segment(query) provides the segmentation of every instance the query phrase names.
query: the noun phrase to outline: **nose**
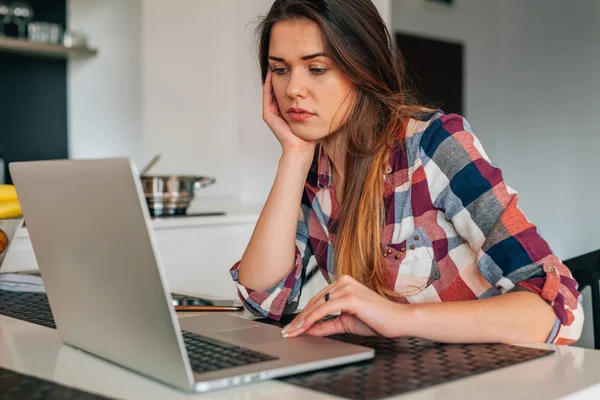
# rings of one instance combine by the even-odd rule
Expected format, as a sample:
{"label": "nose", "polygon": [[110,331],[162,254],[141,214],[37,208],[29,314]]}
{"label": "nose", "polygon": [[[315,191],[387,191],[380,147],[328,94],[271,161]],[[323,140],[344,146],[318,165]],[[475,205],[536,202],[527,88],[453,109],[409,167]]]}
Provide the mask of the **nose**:
{"label": "nose", "polygon": [[305,78],[301,70],[297,69],[291,72],[286,91],[287,95],[292,98],[306,98],[308,90],[306,85]]}

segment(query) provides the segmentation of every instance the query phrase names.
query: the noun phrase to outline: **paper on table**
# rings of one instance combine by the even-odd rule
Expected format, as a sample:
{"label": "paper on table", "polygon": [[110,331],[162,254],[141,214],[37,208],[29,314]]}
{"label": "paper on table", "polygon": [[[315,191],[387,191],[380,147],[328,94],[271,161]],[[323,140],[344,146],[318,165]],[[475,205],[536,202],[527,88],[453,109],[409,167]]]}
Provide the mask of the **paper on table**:
{"label": "paper on table", "polygon": [[45,293],[45,288],[41,276],[13,273],[0,273],[0,290],[23,292],[32,292]]}

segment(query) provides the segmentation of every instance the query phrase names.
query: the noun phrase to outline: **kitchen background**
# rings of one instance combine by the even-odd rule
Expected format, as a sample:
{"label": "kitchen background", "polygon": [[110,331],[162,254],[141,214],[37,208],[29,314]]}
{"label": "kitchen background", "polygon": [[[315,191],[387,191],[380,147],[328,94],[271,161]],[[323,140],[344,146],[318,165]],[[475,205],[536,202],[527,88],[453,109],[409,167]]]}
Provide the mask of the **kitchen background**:
{"label": "kitchen background", "polygon": [[[188,290],[228,296],[236,295],[226,270],[241,256],[275,175],[281,148],[261,118],[261,86],[253,45],[255,20],[271,6],[272,0],[34,0],[27,2],[34,11],[33,21],[53,22],[87,35],[90,46],[98,52],[58,59],[8,53],[0,37],[0,151],[5,161],[46,158],[88,158],[128,156],[140,167],[158,153],[163,154],[153,173],[208,175],[217,178],[216,183],[199,191],[191,209],[227,209],[227,219],[209,218],[199,222],[155,222],[161,253],[171,283]],[[506,181],[521,194],[520,207],[537,226],[560,258],[565,259],[600,249],[600,182],[595,176],[600,169],[600,112],[600,78],[600,51],[598,47],[600,4],[597,0],[576,0],[568,5],[560,0],[456,0],[448,4],[425,0],[378,0],[374,1],[392,32],[458,46],[462,58],[460,106],[494,163],[503,169]],[[31,255],[16,260],[18,250],[31,251],[25,244],[12,250],[12,269],[36,264]],[[591,310],[581,344],[591,346]],[[589,304],[589,286],[585,292],[586,308]]]}

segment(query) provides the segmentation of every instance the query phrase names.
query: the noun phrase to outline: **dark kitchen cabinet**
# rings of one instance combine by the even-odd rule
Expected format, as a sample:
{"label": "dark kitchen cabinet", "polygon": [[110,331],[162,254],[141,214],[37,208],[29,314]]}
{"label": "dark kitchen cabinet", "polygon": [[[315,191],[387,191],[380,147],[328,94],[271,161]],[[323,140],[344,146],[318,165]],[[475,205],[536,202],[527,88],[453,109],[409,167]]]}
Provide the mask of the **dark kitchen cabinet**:
{"label": "dark kitchen cabinet", "polygon": [[[0,53],[0,146],[3,150],[3,156],[5,164],[5,175],[7,182],[12,182],[8,173],[8,163],[14,161],[68,158],[67,96],[67,63],[66,59],[39,58],[10,53]],[[33,8],[35,21],[44,21],[66,25],[66,0],[29,0]]]}

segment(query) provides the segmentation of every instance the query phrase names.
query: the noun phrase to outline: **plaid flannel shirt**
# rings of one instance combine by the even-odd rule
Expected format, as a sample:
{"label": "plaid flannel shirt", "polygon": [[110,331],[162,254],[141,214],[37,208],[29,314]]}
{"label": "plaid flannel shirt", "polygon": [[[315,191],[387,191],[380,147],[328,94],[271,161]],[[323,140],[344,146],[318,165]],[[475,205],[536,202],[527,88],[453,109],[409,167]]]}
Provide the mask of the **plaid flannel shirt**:
{"label": "plaid flannel shirt", "polygon": [[[528,290],[538,294],[553,307],[557,319],[547,343],[571,344],[580,337],[584,318],[578,286],[567,267],[555,256],[534,225],[530,223],[517,206],[518,194],[505,184],[500,170],[491,163],[465,118],[455,114],[446,115],[439,111],[413,117],[409,122],[404,140],[397,140],[390,154],[387,171],[383,176],[386,218],[381,237],[381,254],[386,266],[385,276],[388,287],[401,295],[397,302],[414,303],[481,299],[517,290]],[[330,283],[335,279],[334,244],[340,205],[335,197],[330,161],[324,152],[317,151],[306,181],[301,203],[296,235],[295,266],[288,276],[270,289],[258,292],[239,284],[238,277],[239,261],[229,271],[237,284],[239,296],[250,311],[276,320],[297,308],[309,260],[313,254],[324,277]]]}

